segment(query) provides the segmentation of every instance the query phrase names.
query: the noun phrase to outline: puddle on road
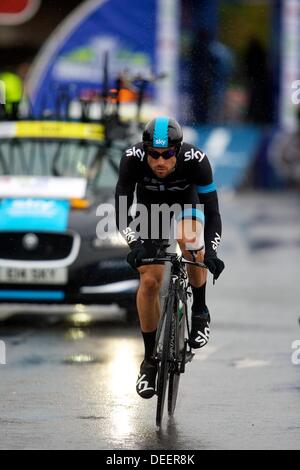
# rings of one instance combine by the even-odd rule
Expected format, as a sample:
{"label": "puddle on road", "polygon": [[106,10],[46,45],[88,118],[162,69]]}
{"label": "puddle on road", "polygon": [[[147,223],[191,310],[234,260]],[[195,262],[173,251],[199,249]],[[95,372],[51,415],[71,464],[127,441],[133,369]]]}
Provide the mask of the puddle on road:
{"label": "puddle on road", "polygon": [[62,362],[65,365],[87,365],[102,364],[105,362],[102,358],[88,354],[75,354],[65,358]]}
{"label": "puddle on road", "polygon": [[84,420],[104,420],[108,418],[104,416],[103,416],[78,416],[77,419]]}
{"label": "puddle on road", "polygon": [[83,339],[86,338],[87,334],[88,333],[83,330],[78,328],[70,328],[64,335],[64,339],[68,341],[78,341]]}
{"label": "puddle on road", "polygon": [[52,364],[75,365],[90,365],[101,364],[105,363],[105,359],[89,354],[83,353],[75,354],[68,356],[63,359],[58,358],[54,358],[50,359],[49,357],[45,356],[45,357],[37,355],[31,355],[23,357],[22,359],[14,362],[10,365],[25,367],[34,367],[41,366],[47,364]]}
{"label": "puddle on road", "polygon": [[38,366],[43,365],[48,362],[48,358],[37,355],[31,355],[29,356],[25,357],[21,360],[17,362],[17,365],[28,366]]}

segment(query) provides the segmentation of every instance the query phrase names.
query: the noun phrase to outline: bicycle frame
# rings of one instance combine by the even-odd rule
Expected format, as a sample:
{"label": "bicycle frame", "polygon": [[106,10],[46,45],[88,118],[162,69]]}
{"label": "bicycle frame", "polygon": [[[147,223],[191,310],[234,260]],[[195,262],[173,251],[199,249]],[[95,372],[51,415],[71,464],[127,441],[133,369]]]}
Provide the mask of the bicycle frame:
{"label": "bicycle frame", "polygon": [[[167,253],[164,257],[143,259],[142,262],[143,265],[150,265],[154,264],[159,261],[170,262],[172,266],[171,267],[170,280],[168,289],[168,293],[167,297],[171,294],[172,290],[173,290],[177,299],[182,301],[187,307],[187,275],[184,267],[187,265],[191,265],[207,269],[206,265],[203,263],[192,261],[187,260],[181,256],[176,253]],[[157,351],[157,349],[164,321],[164,315],[162,315],[158,324],[156,340],[154,351]],[[187,330],[189,334],[189,326],[188,317],[189,316],[185,315]],[[162,310],[165,312],[165,309]]]}
{"label": "bicycle frame", "polygon": [[[155,262],[160,261],[171,262],[171,267],[170,280],[167,294],[164,305],[163,312],[159,320],[153,358],[159,365],[157,392],[158,397],[157,414],[157,426],[160,427],[163,414],[164,402],[168,381],[170,377],[169,387],[168,406],[169,415],[173,414],[175,410],[180,374],[185,372],[185,364],[191,361],[194,355],[188,341],[190,333],[187,304],[188,296],[187,275],[185,265],[194,265],[202,268],[206,268],[205,264],[187,260],[180,256],[174,253],[169,253],[162,257],[145,259],[142,261],[143,265],[155,264]],[[179,319],[178,312],[180,302],[182,302],[184,318]],[[166,331],[168,336],[164,336]],[[182,321],[186,322],[182,325]]]}

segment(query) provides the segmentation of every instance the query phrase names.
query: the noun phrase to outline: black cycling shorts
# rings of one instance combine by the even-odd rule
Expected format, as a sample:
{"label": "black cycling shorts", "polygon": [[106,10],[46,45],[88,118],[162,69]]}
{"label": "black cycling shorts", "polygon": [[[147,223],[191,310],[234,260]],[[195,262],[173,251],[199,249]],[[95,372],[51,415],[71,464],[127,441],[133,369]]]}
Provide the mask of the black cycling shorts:
{"label": "black cycling shorts", "polygon": [[[141,222],[136,228],[142,240],[170,240],[171,242],[175,239],[176,227],[174,222],[184,219],[190,219],[199,220],[204,226],[204,216],[197,192],[196,186],[192,185],[183,191],[174,193],[167,191],[160,192],[147,190],[137,187],[137,210],[135,218],[140,218]],[[143,205],[142,211],[147,212],[147,218],[144,216],[141,217],[140,205]]]}

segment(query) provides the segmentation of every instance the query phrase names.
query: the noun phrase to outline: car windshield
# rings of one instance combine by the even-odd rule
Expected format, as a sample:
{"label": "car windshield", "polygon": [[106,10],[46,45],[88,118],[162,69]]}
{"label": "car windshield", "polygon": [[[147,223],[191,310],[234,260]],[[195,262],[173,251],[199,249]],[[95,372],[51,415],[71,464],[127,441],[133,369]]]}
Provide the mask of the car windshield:
{"label": "car windshield", "polygon": [[104,189],[111,189],[115,187],[117,180],[117,173],[120,157],[120,151],[107,150],[95,143],[84,141],[50,141],[33,139],[31,140],[13,139],[0,141],[0,176],[51,176],[69,178],[87,178],[89,190],[97,192]]}

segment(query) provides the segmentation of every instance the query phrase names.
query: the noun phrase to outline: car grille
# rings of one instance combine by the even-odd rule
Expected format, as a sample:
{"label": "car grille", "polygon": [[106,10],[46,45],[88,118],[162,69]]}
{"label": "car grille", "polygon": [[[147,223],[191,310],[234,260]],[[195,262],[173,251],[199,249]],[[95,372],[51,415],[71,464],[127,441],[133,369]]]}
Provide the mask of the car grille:
{"label": "car grille", "polygon": [[38,243],[36,247],[29,249],[24,246],[24,238],[29,232],[2,232],[0,235],[0,258],[8,260],[19,260],[42,261],[59,260],[67,258],[70,254],[73,246],[74,239],[72,235],[65,234],[30,232],[30,234],[34,234],[38,238]]}

